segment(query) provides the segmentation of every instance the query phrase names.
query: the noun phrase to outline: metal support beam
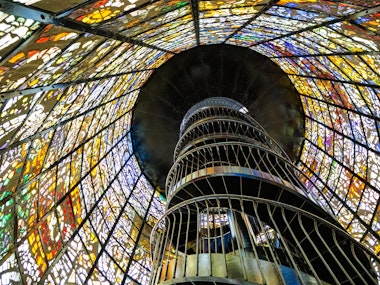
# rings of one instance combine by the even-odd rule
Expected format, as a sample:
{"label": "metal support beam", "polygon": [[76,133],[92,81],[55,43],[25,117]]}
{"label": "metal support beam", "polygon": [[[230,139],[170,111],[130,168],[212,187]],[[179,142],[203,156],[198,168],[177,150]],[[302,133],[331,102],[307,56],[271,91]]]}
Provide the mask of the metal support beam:
{"label": "metal support beam", "polygon": [[55,15],[49,12],[36,8],[24,5],[20,3],[13,2],[8,0],[0,0],[0,10],[8,14],[16,15],[18,16],[27,18],[32,19],[39,22],[47,24],[55,24]]}
{"label": "metal support beam", "polygon": [[378,5],[378,6],[364,10],[362,11],[349,16],[347,19],[347,21],[351,24],[364,30],[369,34],[373,36],[379,36],[380,34],[375,32],[367,27],[357,22],[357,19],[360,17],[366,16],[371,14],[375,14],[380,12],[380,5]]}
{"label": "metal support beam", "polygon": [[45,24],[51,24],[64,27],[69,28],[82,33],[87,32],[96,35],[102,36],[106,38],[111,38],[119,41],[149,48],[173,54],[173,52],[153,45],[147,44],[138,40],[135,40],[114,32],[101,29],[96,26],[92,26],[84,23],[65,18],[59,18],[53,13],[18,3],[13,2],[6,0],[0,0],[0,9],[6,13],[28,18],[41,22]]}
{"label": "metal support beam", "polygon": [[375,13],[380,12],[380,5],[378,5],[372,8],[367,9],[357,13],[349,17],[349,19],[353,19],[359,17],[364,16]]}
{"label": "metal support beam", "polygon": [[57,19],[57,25],[63,26],[77,31],[85,32],[121,41],[122,42],[128,43],[153,49],[158,50],[169,53],[174,54],[173,52],[153,45],[147,44],[139,40],[137,40],[124,36],[120,34],[98,28],[99,27],[89,25],[82,22],[78,22],[70,19]]}
{"label": "metal support beam", "polygon": [[190,0],[192,15],[193,17],[194,27],[196,38],[197,46],[201,45],[200,44],[200,37],[199,20],[199,4],[198,0]]}

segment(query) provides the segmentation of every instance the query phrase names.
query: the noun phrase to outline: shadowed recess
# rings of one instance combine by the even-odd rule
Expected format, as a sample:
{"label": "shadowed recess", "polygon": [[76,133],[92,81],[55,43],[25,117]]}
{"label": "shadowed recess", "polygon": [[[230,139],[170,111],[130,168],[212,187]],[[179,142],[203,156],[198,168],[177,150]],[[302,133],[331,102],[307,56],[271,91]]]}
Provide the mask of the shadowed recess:
{"label": "shadowed recess", "polygon": [[297,92],[284,72],[268,58],[249,49],[227,45],[212,45],[197,47],[175,56],[156,70],[142,88],[135,107],[132,131],[133,144],[140,163],[146,174],[153,184],[165,189],[165,178],[173,162],[172,155],[178,136],[180,123],[187,110],[196,103],[208,97],[220,96],[232,98],[240,102],[248,108],[250,113],[284,149],[294,162],[298,159],[301,144],[304,132],[304,120]]}

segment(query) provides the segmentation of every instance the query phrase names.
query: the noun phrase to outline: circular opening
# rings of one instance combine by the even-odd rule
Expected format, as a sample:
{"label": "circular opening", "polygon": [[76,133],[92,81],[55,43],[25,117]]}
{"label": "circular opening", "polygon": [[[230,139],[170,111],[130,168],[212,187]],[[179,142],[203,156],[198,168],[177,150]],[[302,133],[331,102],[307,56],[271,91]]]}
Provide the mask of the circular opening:
{"label": "circular opening", "polygon": [[249,112],[279,144],[294,161],[298,159],[300,146],[304,135],[304,119],[298,94],[285,73],[274,63],[270,59],[247,48],[228,45],[210,45],[196,47],[174,56],[154,72],[142,88],[136,103],[133,117],[132,136],[134,149],[144,173],[155,187],[165,188],[165,182],[167,174],[173,162],[173,153],[179,136],[180,124],[187,111],[195,104],[207,98],[214,97],[227,97],[235,100],[247,108]]}

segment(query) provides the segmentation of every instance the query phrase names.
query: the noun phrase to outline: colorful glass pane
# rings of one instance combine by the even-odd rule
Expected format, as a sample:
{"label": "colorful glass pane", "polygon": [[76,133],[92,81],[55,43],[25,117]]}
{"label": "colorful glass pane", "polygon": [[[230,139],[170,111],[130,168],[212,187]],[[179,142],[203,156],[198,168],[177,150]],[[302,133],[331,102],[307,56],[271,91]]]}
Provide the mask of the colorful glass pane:
{"label": "colorful glass pane", "polygon": [[[326,206],[328,202],[337,218],[352,235],[375,253],[380,253],[380,122],[379,0],[321,1],[293,0],[191,1],[73,0],[63,1],[13,0],[11,4],[23,9],[11,11],[3,4],[0,13],[0,241],[0,284],[24,283],[29,284],[147,284],[151,267],[149,256],[149,236],[151,228],[158,220],[163,211],[163,202],[143,174],[135,155],[130,134],[132,111],[140,90],[153,72],[177,53],[200,45],[225,43],[249,48],[271,58],[288,76],[298,92],[305,117],[304,142],[298,164],[301,179],[312,193],[321,197],[320,203]],[[41,11],[50,14],[54,24],[44,24],[28,19],[28,8],[34,13]]]}
{"label": "colorful glass pane", "polygon": [[0,11],[0,59],[3,59],[10,51],[24,40],[31,36],[35,30],[36,30],[40,27],[40,23],[33,20],[4,13],[5,12]]}
{"label": "colorful glass pane", "polygon": [[[1,84],[0,92],[12,90],[17,88],[30,78],[30,76],[37,70],[41,69],[64,50],[72,41],[78,37],[78,33],[72,30],[51,25],[47,25],[43,31],[38,34],[38,37],[33,38],[33,42],[28,43],[26,47],[21,51],[13,53],[12,56],[8,57],[6,62],[3,62],[0,67],[1,72],[0,77],[0,86]],[[34,86],[34,82],[30,82],[30,86]]]}
{"label": "colorful glass pane", "polygon": [[134,11],[109,22],[102,24],[101,27],[107,30],[117,31],[126,36],[131,37],[169,22],[190,12],[190,6],[188,1],[174,0],[176,1],[157,1],[143,6],[143,8],[135,10]]}

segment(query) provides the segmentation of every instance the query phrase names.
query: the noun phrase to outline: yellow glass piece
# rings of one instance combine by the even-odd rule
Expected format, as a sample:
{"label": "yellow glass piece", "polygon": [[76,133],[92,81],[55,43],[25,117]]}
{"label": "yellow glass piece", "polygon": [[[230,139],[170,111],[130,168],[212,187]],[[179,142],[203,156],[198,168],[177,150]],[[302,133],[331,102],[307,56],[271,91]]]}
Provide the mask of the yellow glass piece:
{"label": "yellow glass piece", "polygon": [[90,14],[89,14],[84,17],[83,17],[82,21],[87,24],[91,24],[98,23],[103,21],[114,17],[122,11],[118,10],[115,10],[113,11],[108,7],[97,10],[96,10]]}
{"label": "yellow glass piece", "polygon": [[8,62],[12,63],[13,64],[17,62],[25,57],[25,53],[23,52],[21,52],[17,54],[8,60]]}
{"label": "yellow glass piece", "polygon": [[47,264],[45,260],[46,256],[42,248],[41,240],[37,230],[35,230],[29,235],[28,240],[29,244],[31,248],[31,252],[34,256],[36,262],[39,268],[38,268],[41,273],[45,272],[46,268],[47,268]]}
{"label": "yellow glass piece", "polygon": [[36,79],[34,80],[28,84],[30,85],[28,86],[32,87],[38,83],[39,81],[39,79]]}

